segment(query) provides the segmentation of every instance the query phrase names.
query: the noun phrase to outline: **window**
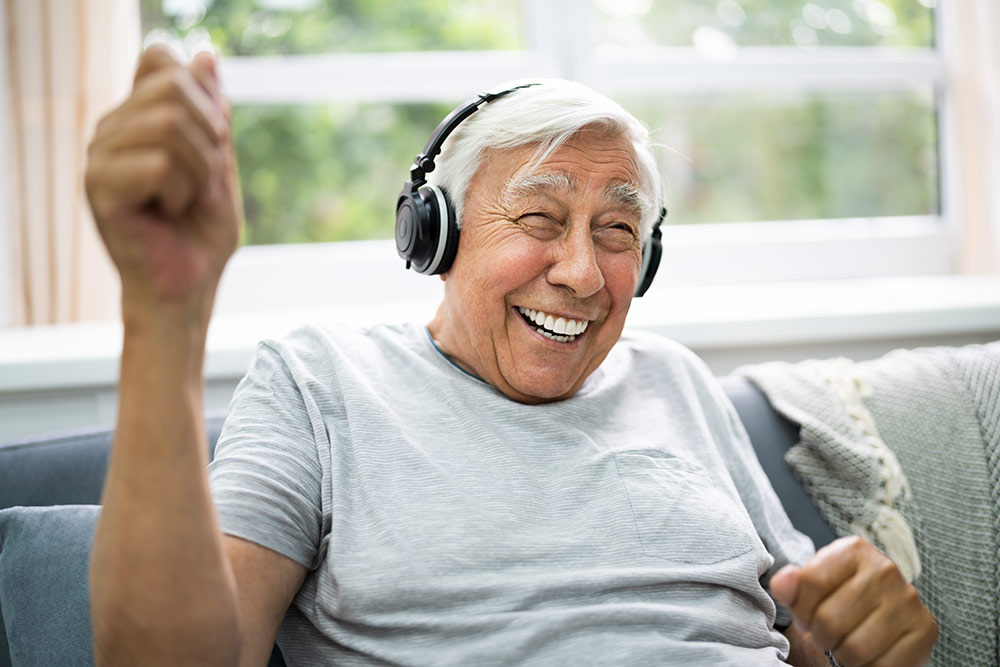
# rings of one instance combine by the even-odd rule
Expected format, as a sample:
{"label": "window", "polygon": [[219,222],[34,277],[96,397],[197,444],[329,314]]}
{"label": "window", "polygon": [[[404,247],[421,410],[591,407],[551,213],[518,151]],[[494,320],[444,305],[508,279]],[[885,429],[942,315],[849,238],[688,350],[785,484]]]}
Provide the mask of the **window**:
{"label": "window", "polygon": [[[950,272],[953,266],[945,140],[940,127],[949,105],[934,0],[484,0],[426,0],[355,2],[342,0],[142,0],[146,40],[177,41],[190,51],[210,39],[225,57],[222,77],[234,104],[234,126],[248,218],[245,247],[234,260],[222,309],[257,306],[278,274],[297,285],[302,306],[321,296],[303,285],[343,285],[361,270],[373,279],[342,299],[399,299],[408,295],[391,243],[370,241],[392,237],[395,198],[412,158],[447,111],[479,91],[514,77],[555,76],[577,79],[618,99],[653,128],[671,208],[662,281],[674,284]],[[364,239],[368,245],[324,243]]]}

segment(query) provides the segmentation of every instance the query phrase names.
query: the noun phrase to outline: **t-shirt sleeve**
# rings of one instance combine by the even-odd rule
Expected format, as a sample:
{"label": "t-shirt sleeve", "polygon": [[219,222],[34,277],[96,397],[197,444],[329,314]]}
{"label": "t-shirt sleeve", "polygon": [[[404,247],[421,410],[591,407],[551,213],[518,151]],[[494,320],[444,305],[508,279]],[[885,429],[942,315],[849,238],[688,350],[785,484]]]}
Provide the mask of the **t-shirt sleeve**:
{"label": "t-shirt sleeve", "polygon": [[210,483],[222,530],[225,534],[239,537],[273,550],[311,569],[316,566],[322,530],[322,470],[317,444],[323,437],[322,423],[304,396],[288,365],[276,349],[267,343],[261,343],[248,372],[235,391],[210,469]]}

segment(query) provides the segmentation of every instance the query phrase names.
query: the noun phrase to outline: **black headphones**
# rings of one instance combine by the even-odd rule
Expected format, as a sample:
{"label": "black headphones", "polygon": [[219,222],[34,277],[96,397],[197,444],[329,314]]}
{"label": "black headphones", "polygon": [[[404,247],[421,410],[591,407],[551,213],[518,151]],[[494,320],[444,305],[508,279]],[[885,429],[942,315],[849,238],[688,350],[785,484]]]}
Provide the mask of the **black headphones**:
{"label": "black headphones", "polygon": [[[406,267],[427,275],[444,273],[450,268],[458,247],[459,230],[454,210],[446,192],[442,188],[427,184],[426,175],[435,169],[434,159],[440,152],[444,141],[463,121],[474,113],[483,105],[520,89],[541,84],[529,83],[496,93],[484,93],[458,107],[446,116],[437,127],[422,152],[416,156],[410,170],[410,178],[404,184],[397,201],[395,235],[397,252],[406,262]],[[667,212],[663,207],[649,239],[643,246],[641,271],[635,296],[642,296],[652,283],[662,255],[662,247],[660,226]]]}

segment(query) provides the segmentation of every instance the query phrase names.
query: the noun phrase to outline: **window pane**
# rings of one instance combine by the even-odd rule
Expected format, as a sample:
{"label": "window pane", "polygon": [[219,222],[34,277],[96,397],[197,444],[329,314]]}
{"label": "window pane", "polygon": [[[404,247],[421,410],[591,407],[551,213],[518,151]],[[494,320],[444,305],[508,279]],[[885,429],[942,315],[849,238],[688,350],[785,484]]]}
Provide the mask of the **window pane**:
{"label": "window pane", "polygon": [[141,0],[142,23],[147,42],[178,40],[190,51],[210,41],[221,54],[235,56],[353,52],[491,49],[521,49],[519,3],[507,0]]}
{"label": "window pane", "polygon": [[660,147],[658,160],[666,178],[672,223],[695,223],[937,214],[938,210],[938,171],[936,117],[932,91],[904,93],[781,94],[686,97],[663,103],[642,99],[621,99],[621,103],[647,123]]}
{"label": "window pane", "polygon": [[639,46],[693,46],[710,53],[725,53],[737,46],[798,46],[806,48],[825,46],[866,46],[931,47],[934,42],[934,0],[655,0],[592,0],[591,27],[596,44],[601,47],[632,48]]}
{"label": "window pane", "polygon": [[[651,127],[659,147],[658,161],[666,177],[672,224],[935,214],[938,210],[937,138],[933,95],[928,91],[921,93],[852,94],[683,97],[667,103],[641,98],[619,100]],[[238,106],[234,111],[234,126],[247,220],[247,244],[348,240],[393,237],[395,200],[414,155],[421,150],[434,126],[453,108],[449,105],[340,104],[292,107]]]}
{"label": "window pane", "polygon": [[235,106],[233,113],[233,126],[247,221],[244,243],[257,244],[391,238],[394,232],[396,198],[406,178],[414,156],[421,151],[438,122],[452,109],[451,105],[421,104],[338,104],[309,106]]}

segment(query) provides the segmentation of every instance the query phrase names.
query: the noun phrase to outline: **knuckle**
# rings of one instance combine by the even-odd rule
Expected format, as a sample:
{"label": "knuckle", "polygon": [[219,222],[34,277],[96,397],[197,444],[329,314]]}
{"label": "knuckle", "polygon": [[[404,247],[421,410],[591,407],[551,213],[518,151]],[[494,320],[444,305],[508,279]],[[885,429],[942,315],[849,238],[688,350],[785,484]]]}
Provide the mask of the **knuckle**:
{"label": "knuckle", "polygon": [[182,132],[186,123],[185,112],[181,108],[171,105],[162,109],[155,120],[156,127],[159,132],[166,136],[173,137]]}
{"label": "knuckle", "polygon": [[94,161],[97,159],[100,154],[101,150],[98,145],[98,137],[96,136],[91,140],[86,149],[87,159],[87,169],[89,170]]}
{"label": "knuckle", "polygon": [[97,136],[103,135],[107,131],[112,117],[115,111],[111,111],[102,115],[95,126],[95,131],[94,135]]}
{"label": "knuckle", "polygon": [[230,141],[232,133],[230,121],[228,115],[225,115],[221,121],[216,124],[216,132],[220,143],[226,143]]}
{"label": "knuckle", "polygon": [[176,100],[182,100],[186,92],[186,88],[184,79],[185,75],[185,71],[180,67],[172,67],[162,73],[158,83],[159,87],[158,92],[164,98]]}
{"label": "knuckle", "polygon": [[800,577],[800,585],[804,585],[808,590],[825,590],[828,586],[830,582],[830,576],[823,568],[806,566],[801,572]]}
{"label": "knuckle", "polygon": [[922,608],[923,606],[918,591],[911,585],[907,585],[901,595],[901,599],[904,605],[909,606]]}
{"label": "knuckle", "polygon": [[895,563],[886,557],[882,556],[874,565],[874,573],[877,580],[883,583],[892,583],[898,581],[902,581],[902,578]]}
{"label": "knuckle", "polygon": [[149,159],[148,173],[150,177],[159,181],[165,180],[171,173],[173,168],[173,164],[172,160],[167,152],[163,150],[157,150],[152,153]]}
{"label": "knuckle", "polygon": [[843,634],[844,630],[841,615],[835,610],[827,606],[821,606],[814,614],[810,627],[822,632],[822,634],[832,639],[839,639]]}
{"label": "knuckle", "polygon": [[926,616],[928,628],[924,636],[927,637],[928,645],[932,646],[936,643],[940,636],[940,627],[939,625],[929,612],[926,612]]}
{"label": "knuckle", "polygon": [[867,648],[862,639],[852,635],[844,639],[834,651],[838,661],[848,665],[852,664],[865,662]]}
{"label": "knuckle", "polygon": [[843,538],[845,550],[856,553],[860,553],[868,548],[869,544],[865,539],[857,535],[853,535]]}

